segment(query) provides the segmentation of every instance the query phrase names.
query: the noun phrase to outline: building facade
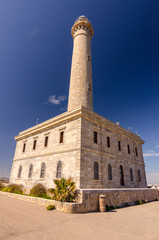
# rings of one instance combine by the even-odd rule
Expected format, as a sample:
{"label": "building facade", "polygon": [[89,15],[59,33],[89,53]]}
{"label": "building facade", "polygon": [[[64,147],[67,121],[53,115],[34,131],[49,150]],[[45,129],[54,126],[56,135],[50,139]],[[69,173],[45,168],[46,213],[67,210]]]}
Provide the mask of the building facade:
{"label": "building facade", "polygon": [[17,142],[10,179],[11,183],[23,184],[27,189],[40,182],[48,188],[55,186],[53,180],[56,179],[72,177],[76,183],[77,187],[81,189],[110,188],[143,188],[147,186],[142,149],[143,140],[138,136],[97,114],[93,112],[92,66],[91,61],[91,41],[93,34],[93,29],[91,24],[85,16],[80,16],[73,26],[71,31],[74,43],[73,50],[69,92],[68,111],[60,115],[19,133],[15,138]]}

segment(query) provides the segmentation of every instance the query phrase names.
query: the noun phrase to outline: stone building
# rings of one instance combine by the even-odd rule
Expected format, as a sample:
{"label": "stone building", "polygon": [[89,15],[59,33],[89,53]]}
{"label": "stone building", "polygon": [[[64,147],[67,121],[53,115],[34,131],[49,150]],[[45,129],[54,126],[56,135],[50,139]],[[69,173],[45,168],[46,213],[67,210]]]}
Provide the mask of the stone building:
{"label": "stone building", "polygon": [[72,177],[76,183],[77,187],[81,189],[122,188],[143,188],[147,186],[142,149],[143,140],[141,140],[139,136],[134,134],[118,125],[93,112],[92,66],[91,59],[91,40],[93,36],[93,29],[91,24],[85,16],[81,16],[75,22],[71,31],[74,43],[73,50],[69,92],[68,111],[62,114],[21,132],[14,138],[17,141],[10,179],[11,183],[22,184],[29,188],[40,182],[48,188],[54,187],[53,180],[58,178],[65,177],[65,178]]}

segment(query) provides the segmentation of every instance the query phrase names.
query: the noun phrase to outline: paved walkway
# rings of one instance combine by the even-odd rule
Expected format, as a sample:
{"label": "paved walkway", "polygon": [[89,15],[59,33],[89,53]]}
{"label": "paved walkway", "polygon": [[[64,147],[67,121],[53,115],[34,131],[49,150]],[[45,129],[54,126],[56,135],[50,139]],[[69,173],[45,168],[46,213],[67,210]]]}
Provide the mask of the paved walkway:
{"label": "paved walkway", "polygon": [[44,207],[19,200],[0,196],[0,240],[72,240],[123,240],[159,240],[159,201],[146,204],[139,206],[135,206],[116,210],[112,212],[102,213],[74,214],[68,214],[56,211],[47,211]]}

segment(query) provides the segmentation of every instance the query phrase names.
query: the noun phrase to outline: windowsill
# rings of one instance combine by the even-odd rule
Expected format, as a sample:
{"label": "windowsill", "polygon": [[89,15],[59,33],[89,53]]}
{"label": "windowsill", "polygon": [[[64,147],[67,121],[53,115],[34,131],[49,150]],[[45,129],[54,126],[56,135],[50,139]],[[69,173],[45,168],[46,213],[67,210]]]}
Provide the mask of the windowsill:
{"label": "windowsill", "polygon": [[109,180],[106,182],[110,183],[113,183],[113,180]]}
{"label": "windowsill", "polygon": [[63,143],[59,143],[58,145],[64,145],[64,141]]}
{"label": "windowsill", "polygon": [[32,178],[28,178],[28,180],[32,180]]}
{"label": "windowsill", "polygon": [[61,180],[62,176],[61,178],[56,178],[52,179],[53,181],[56,180]]}
{"label": "windowsill", "polygon": [[39,181],[45,181],[45,178],[39,178]]}
{"label": "windowsill", "polygon": [[48,136],[50,133],[50,131],[49,131],[45,133],[44,132],[44,136]]}
{"label": "windowsill", "polygon": [[21,180],[21,178],[17,178],[17,180]]}
{"label": "windowsill", "polygon": [[66,126],[65,126],[61,128],[59,128],[59,132],[61,132],[65,130],[66,128]]}
{"label": "windowsill", "polygon": [[134,184],[134,181],[131,181],[130,184]]}
{"label": "windowsill", "polygon": [[48,148],[48,146],[44,146],[44,149]]}
{"label": "windowsill", "polygon": [[98,179],[94,179],[93,182],[100,182],[102,180]]}

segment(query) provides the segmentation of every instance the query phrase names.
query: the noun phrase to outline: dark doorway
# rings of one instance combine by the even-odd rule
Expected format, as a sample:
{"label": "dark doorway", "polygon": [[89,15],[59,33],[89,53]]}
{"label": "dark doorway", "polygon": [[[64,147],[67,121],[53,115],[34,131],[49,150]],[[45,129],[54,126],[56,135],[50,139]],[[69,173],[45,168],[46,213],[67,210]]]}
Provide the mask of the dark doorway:
{"label": "dark doorway", "polygon": [[123,187],[124,183],[124,179],[123,168],[121,164],[119,168],[120,176],[120,185],[122,185]]}

